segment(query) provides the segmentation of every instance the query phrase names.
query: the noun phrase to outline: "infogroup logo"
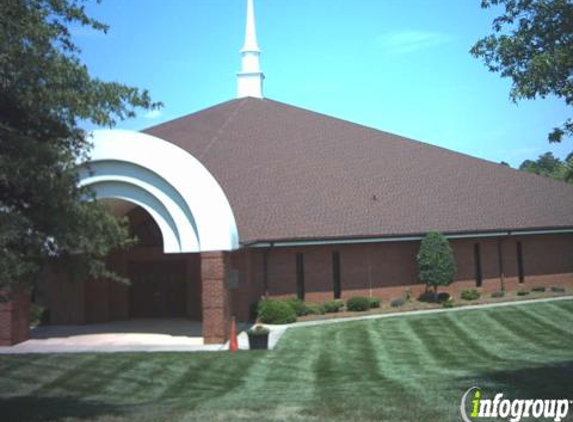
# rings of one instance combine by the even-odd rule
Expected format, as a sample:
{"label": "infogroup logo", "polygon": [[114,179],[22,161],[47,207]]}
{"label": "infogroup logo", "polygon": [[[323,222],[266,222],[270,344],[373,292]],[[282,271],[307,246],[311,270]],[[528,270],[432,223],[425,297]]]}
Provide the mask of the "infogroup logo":
{"label": "infogroup logo", "polygon": [[[492,400],[484,398],[481,389],[475,386],[466,391],[462,397],[460,407],[461,416],[464,422],[474,422],[477,420],[485,418],[498,418],[507,419],[511,422],[519,422],[526,419],[535,420],[547,419],[555,422],[559,422],[567,416],[571,404],[573,404],[573,400],[565,399],[504,399],[504,393],[495,393]],[[467,403],[469,398],[472,403]]]}

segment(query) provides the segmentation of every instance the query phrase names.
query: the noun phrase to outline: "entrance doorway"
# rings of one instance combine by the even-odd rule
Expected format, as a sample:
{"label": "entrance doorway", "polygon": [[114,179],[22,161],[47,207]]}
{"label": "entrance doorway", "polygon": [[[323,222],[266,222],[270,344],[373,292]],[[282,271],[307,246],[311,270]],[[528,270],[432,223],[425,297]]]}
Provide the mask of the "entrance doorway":
{"label": "entrance doorway", "polygon": [[171,261],[148,261],[144,262],[130,262],[128,271],[131,282],[130,291],[130,318],[181,318],[186,317],[187,285],[185,278],[186,269],[185,262]]}

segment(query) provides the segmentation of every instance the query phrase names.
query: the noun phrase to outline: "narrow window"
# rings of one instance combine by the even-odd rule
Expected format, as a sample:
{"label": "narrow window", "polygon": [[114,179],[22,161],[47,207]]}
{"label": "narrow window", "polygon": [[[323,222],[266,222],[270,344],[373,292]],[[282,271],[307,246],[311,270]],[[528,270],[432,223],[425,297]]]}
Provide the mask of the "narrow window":
{"label": "narrow window", "polygon": [[481,287],[483,278],[482,276],[481,257],[480,245],[481,244],[478,243],[474,244],[474,254],[475,272],[476,287]]}
{"label": "narrow window", "polygon": [[517,266],[519,283],[523,283],[524,281],[524,276],[523,257],[522,244],[521,242],[517,242]]}
{"label": "narrow window", "polygon": [[340,255],[339,251],[334,251],[332,254],[332,276],[334,299],[340,299],[341,295],[340,267]]}
{"label": "narrow window", "polygon": [[297,289],[297,296],[299,299],[304,300],[305,293],[304,278],[304,257],[302,253],[296,253],[296,267]]}

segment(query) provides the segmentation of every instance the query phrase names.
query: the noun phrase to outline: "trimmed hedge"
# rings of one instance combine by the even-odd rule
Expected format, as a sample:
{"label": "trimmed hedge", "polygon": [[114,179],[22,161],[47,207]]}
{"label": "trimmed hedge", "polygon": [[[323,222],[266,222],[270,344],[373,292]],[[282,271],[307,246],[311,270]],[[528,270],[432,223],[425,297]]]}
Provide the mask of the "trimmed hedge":
{"label": "trimmed hedge", "polygon": [[491,297],[494,298],[501,298],[505,296],[505,292],[503,291],[495,291],[491,293]]}
{"label": "trimmed hedge", "polygon": [[519,290],[517,293],[518,296],[525,296],[530,294],[531,293],[527,290]]}
{"label": "trimmed hedge", "polygon": [[407,301],[403,298],[399,297],[399,298],[392,299],[390,303],[391,307],[399,307],[403,306],[406,302]]}
{"label": "trimmed hedge", "polygon": [[442,292],[437,295],[437,302],[439,303],[443,303],[448,301],[451,299],[451,295],[449,293],[445,292]]}
{"label": "trimmed hedge", "polygon": [[258,305],[258,318],[262,323],[273,324],[285,324],[295,322],[297,318],[296,314],[292,307],[288,303],[274,300],[261,300]]}
{"label": "trimmed hedge", "polygon": [[546,291],[546,287],[542,286],[536,286],[531,289],[532,292],[544,292]]}
{"label": "trimmed hedge", "polygon": [[294,297],[293,298],[289,298],[284,301],[289,306],[290,306],[297,316],[304,316],[308,314],[309,314],[308,307],[308,306],[305,302],[298,298]]}
{"label": "trimmed hedge", "polygon": [[335,313],[337,312],[344,307],[344,302],[343,302],[339,300],[334,300],[336,301],[330,301],[323,304],[324,311],[327,313]]}
{"label": "trimmed hedge", "polygon": [[376,297],[371,297],[369,298],[368,299],[370,308],[380,308],[381,304],[381,299]]}
{"label": "trimmed hedge", "polygon": [[418,296],[418,301],[423,302],[432,303],[436,302],[437,298],[437,295],[432,291],[428,290],[422,293],[421,293],[419,297]]}
{"label": "trimmed hedge", "polygon": [[470,301],[479,299],[481,295],[481,293],[475,289],[468,289],[462,291],[460,297],[465,300]]}
{"label": "trimmed hedge", "polygon": [[371,308],[370,307],[370,303],[368,298],[364,297],[352,297],[347,300],[347,302],[346,306],[348,311],[361,312],[366,311]]}
{"label": "trimmed hedge", "polygon": [[449,299],[443,302],[442,303],[442,307],[445,308],[453,308],[455,306],[455,302],[454,302],[453,298],[450,297]]}
{"label": "trimmed hedge", "polygon": [[307,311],[308,315],[321,315],[325,313],[325,309],[323,305],[321,304],[315,303],[311,303],[309,304],[305,304]]}
{"label": "trimmed hedge", "polygon": [[552,288],[551,286],[551,291],[557,293],[563,293],[565,292],[565,288],[561,286],[553,286]]}

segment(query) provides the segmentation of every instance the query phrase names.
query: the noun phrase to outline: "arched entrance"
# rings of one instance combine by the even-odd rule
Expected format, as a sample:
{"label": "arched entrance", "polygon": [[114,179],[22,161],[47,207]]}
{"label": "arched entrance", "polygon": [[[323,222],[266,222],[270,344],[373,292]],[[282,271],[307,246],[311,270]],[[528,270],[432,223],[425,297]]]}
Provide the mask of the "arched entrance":
{"label": "arched entrance", "polygon": [[[132,250],[110,256],[111,267],[132,280],[132,286],[125,291],[115,287],[115,299],[111,299],[108,315],[115,317],[187,317],[203,320],[203,335],[206,344],[226,340],[229,313],[226,280],[228,265],[227,253],[238,248],[238,233],[231,207],[224,192],[215,179],[203,165],[186,151],[166,141],[143,133],[118,130],[94,131],[92,135],[93,148],[89,162],[80,163],[79,185],[91,187],[98,200],[105,202],[116,215],[128,215],[133,232],[142,242]],[[98,287],[86,287],[86,318],[88,322],[98,318],[98,304],[105,301]]]}
{"label": "arched entrance", "polygon": [[86,283],[84,289],[84,307],[85,323],[102,323],[116,320],[160,318],[187,318],[196,321],[202,320],[201,290],[201,255],[197,253],[179,254],[164,254],[163,241],[160,229],[149,213],[142,208],[126,201],[114,199],[102,199],[101,201],[115,216],[128,218],[130,235],[137,240],[137,244],[128,250],[113,252],[108,258],[108,266],[116,273],[128,279],[131,283],[127,285],[108,280],[91,280]]}
{"label": "arched entrance", "polygon": [[80,163],[79,180],[80,185],[90,187],[95,193],[97,199],[118,199],[140,206],[150,214],[161,231],[165,253],[185,253],[215,251],[230,251],[238,248],[238,233],[231,207],[223,190],[208,170],[189,153],[175,145],[156,137],[138,132],[118,130],[94,131],[91,137],[93,144],[90,161],[85,163]]}

